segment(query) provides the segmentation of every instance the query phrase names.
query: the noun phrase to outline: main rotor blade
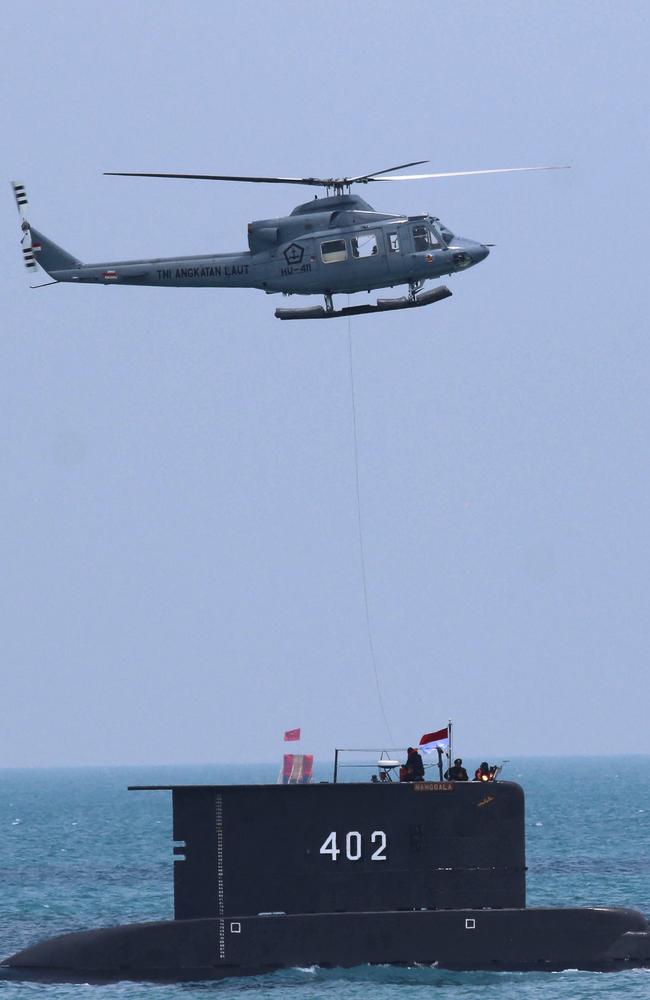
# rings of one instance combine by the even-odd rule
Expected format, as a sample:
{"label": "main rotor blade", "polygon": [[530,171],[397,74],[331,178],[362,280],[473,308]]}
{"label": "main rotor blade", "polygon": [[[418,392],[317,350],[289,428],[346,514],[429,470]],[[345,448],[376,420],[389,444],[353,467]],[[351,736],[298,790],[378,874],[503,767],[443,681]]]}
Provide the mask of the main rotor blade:
{"label": "main rotor blade", "polygon": [[401,165],[397,165],[390,168],[361,175],[346,179],[348,183],[364,182],[381,174],[387,174],[394,170],[404,169],[411,166],[420,165],[431,161],[426,160],[421,161],[415,161],[411,163],[406,163]]}
{"label": "main rotor blade", "polygon": [[570,166],[554,166],[499,168],[492,169],[436,173],[432,173],[413,175],[391,176],[369,176],[367,181],[402,181],[428,179],[434,179],[463,176],[491,174],[510,172],[535,171],[548,170],[570,169]]}
{"label": "main rotor blade", "polygon": [[393,170],[404,169],[429,162],[428,159],[394,166],[383,170],[356,176],[351,178],[280,177],[229,175],[203,175],[172,173],[126,172],[103,172],[107,176],[117,176],[163,178],[213,180],[239,182],[292,184],[331,187],[341,187],[348,186],[354,183],[363,183],[381,174],[386,174]]}
{"label": "main rotor blade", "polygon": [[308,178],[252,176],[224,175],[203,175],[172,173],[111,172],[104,172],[105,176],[110,176],[189,179],[229,181],[259,183],[275,183],[320,186],[330,186],[335,182],[317,178]]}
{"label": "main rotor blade", "polygon": [[569,169],[565,166],[520,167],[404,175],[390,175],[389,171],[418,165],[429,162],[425,160],[400,165],[371,173],[348,178],[283,177],[230,175],[215,175],[179,173],[141,172],[105,172],[106,176],[189,179],[235,182],[278,184],[286,184],[316,186],[341,190],[355,183],[365,183],[379,181],[407,181],[511,172]]}

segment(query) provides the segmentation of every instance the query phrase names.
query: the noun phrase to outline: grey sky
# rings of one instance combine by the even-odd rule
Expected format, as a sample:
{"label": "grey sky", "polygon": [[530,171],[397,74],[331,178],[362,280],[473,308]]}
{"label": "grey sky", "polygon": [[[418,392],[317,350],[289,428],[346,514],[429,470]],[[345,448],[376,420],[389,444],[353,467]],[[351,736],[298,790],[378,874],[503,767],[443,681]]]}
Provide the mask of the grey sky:
{"label": "grey sky", "polygon": [[[82,3],[10,6],[3,13],[2,175],[26,182],[34,225],[86,261],[244,248],[247,221],[285,213],[310,193],[301,189],[103,178],[102,170],[302,174],[356,173],[429,157],[432,171],[570,162],[572,171],[383,185],[360,191],[379,209],[398,212],[433,211],[457,234],[498,244],[485,264],[450,281],[455,298],[413,314],[352,320],[362,508],[373,636],[390,725],[399,744],[455,719],[459,750],[471,753],[648,751],[649,362],[648,323],[648,5],[640,2],[344,3]],[[346,322],[279,324],[272,311],[283,300],[253,291],[72,287],[28,291],[19,256],[17,219],[8,183],[0,200],[2,312],[0,400],[3,727],[0,760],[4,764],[258,760],[280,757],[282,730],[302,725],[305,749],[327,756],[334,745],[380,745],[387,737],[377,705],[364,616],[357,530]]]}

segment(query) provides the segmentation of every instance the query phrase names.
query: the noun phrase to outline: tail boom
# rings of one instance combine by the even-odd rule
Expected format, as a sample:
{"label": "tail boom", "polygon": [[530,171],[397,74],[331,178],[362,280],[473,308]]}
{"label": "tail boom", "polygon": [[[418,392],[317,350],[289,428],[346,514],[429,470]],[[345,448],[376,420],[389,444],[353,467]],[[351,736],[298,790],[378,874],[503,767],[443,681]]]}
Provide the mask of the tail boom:
{"label": "tail boom", "polygon": [[[57,280],[80,283],[131,284],[171,287],[263,287],[255,278],[250,253],[179,258],[121,261],[92,264],[83,264],[73,259],[49,240],[46,245],[43,241],[43,250],[36,252],[37,261]],[[52,253],[50,247],[67,257],[57,257],[52,268]],[[39,256],[44,250],[49,254],[45,263]]]}

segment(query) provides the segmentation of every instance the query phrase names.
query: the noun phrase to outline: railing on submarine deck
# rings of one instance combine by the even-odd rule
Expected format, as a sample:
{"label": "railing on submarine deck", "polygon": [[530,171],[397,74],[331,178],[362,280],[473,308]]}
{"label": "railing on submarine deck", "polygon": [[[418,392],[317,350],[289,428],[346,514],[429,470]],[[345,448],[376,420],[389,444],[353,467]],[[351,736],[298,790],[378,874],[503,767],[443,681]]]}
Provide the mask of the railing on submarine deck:
{"label": "railing on submarine deck", "polygon": [[[399,776],[399,769],[403,766],[401,761],[393,759],[388,755],[395,754],[405,755],[407,751],[406,747],[398,748],[334,748],[334,760],[333,783],[338,783],[339,769],[344,768],[369,768],[377,770],[382,781],[393,781],[394,779],[390,772],[397,771]],[[352,763],[341,763],[338,755],[347,753],[380,754],[379,758],[372,762]],[[442,760],[443,752],[439,750],[437,760],[424,764],[425,770],[434,766],[438,769],[440,781],[443,781],[443,765]]]}

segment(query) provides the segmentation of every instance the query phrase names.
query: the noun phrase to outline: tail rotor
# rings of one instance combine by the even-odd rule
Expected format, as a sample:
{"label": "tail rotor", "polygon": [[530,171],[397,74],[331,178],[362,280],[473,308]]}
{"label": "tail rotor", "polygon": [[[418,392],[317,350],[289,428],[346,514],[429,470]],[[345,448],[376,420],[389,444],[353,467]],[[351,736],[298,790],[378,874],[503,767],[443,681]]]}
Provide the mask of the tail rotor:
{"label": "tail rotor", "polygon": [[37,264],[34,251],[31,228],[26,216],[26,210],[28,205],[28,201],[24,184],[13,181],[12,187],[21,221],[22,236],[21,240],[24,265],[30,273],[34,273],[37,269]]}

